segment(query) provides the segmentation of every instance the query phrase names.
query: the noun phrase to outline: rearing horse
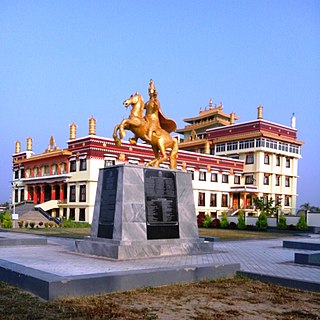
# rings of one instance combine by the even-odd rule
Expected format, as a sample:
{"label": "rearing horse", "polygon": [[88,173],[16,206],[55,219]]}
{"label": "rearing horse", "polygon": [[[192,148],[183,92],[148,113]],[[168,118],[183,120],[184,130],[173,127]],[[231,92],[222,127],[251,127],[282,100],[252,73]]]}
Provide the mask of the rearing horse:
{"label": "rearing horse", "polygon": [[[178,150],[178,144],[177,139],[173,138],[166,130],[162,129],[158,120],[158,125],[153,122],[151,136],[149,130],[151,123],[144,117],[143,113],[145,105],[142,96],[138,93],[136,93],[122,103],[127,107],[132,106],[131,112],[129,118],[123,120],[120,124],[115,126],[113,134],[114,141],[117,146],[121,146],[121,140],[125,137],[126,133],[125,130],[129,130],[134,133],[135,137],[130,139],[129,140],[131,144],[135,144],[138,138],[139,138],[151,145],[155,156],[153,160],[147,163],[147,166],[159,167],[159,165],[167,160],[166,148],[171,148],[170,157],[170,168],[175,170]],[[153,106],[148,102],[150,108]],[[117,134],[119,130],[119,137]]]}

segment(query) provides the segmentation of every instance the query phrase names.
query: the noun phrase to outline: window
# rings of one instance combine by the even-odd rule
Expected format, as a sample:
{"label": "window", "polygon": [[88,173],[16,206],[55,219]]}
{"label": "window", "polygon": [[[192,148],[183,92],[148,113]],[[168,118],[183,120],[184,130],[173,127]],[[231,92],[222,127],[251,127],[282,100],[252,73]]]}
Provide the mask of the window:
{"label": "window", "polygon": [[191,173],[192,180],[194,180],[194,171],[192,170],[187,170],[187,172]]}
{"label": "window", "polygon": [[63,208],[63,217],[66,218],[67,218],[67,208]]}
{"label": "window", "polygon": [[87,162],[86,158],[82,158],[84,159],[80,159],[80,166],[79,170],[82,171],[86,171],[87,169]]}
{"label": "window", "polygon": [[280,166],[281,159],[279,155],[277,155],[276,158],[276,166]]}
{"label": "window", "polygon": [[290,177],[286,176],[285,179],[285,187],[290,187]]}
{"label": "window", "polygon": [[86,200],[86,185],[80,185],[80,189],[78,190],[80,190],[79,201],[81,202],[85,202]]}
{"label": "window", "polygon": [[265,154],[264,159],[264,164],[268,164],[269,166],[270,162],[270,156],[267,154]]}
{"label": "window", "polygon": [[24,189],[21,189],[20,192],[20,202],[24,201]]}
{"label": "window", "polygon": [[206,181],[206,172],[204,171],[199,171],[199,181]]}
{"label": "window", "polygon": [[20,170],[20,175],[21,179],[25,178],[25,171],[23,166]]}
{"label": "window", "polygon": [[264,147],[265,145],[265,139],[263,138],[258,138],[260,139],[256,139],[256,147]]}
{"label": "window", "polygon": [[17,179],[19,179],[19,171],[17,170],[15,170],[14,174],[14,178]]}
{"label": "window", "polygon": [[264,181],[263,179],[264,183],[263,181],[264,185],[269,185],[269,175],[264,175]]}
{"label": "window", "polygon": [[278,195],[276,195],[275,198],[275,205],[281,206],[281,204],[282,198]]}
{"label": "window", "polygon": [[290,196],[285,196],[285,204],[283,205],[287,206],[290,206]]}
{"label": "window", "polygon": [[253,148],[254,146],[254,141],[253,139],[251,140],[244,140],[239,142],[239,149],[244,149]]}
{"label": "window", "polygon": [[56,164],[52,165],[51,170],[51,171],[53,175],[57,174],[57,166]]}
{"label": "window", "polygon": [[241,179],[240,175],[235,175],[234,178],[234,184],[240,184],[240,179]]}
{"label": "window", "polygon": [[237,150],[238,148],[238,142],[228,142],[227,145],[227,151]]}
{"label": "window", "polygon": [[216,153],[220,152],[224,152],[225,150],[225,143],[220,143],[222,144],[217,144],[216,147]]}
{"label": "window", "polygon": [[61,174],[67,173],[66,172],[66,163],[62,163],[60,167],[60,170]]}
{"label": "window", "polygon": [[222,174],[222,183],[228,183],[229,180],[229,176],[226,174]]}
{"label": "window", "polygon": [[249,153],[251,154],[247,154],[246,157],[246,164],[253,164],[254,162],[254,157],[253,153]]}
{"label": "window", "polygon": [[254,183],[254,179],[253,175],[246,175],[245,178],[245,184],[248,185],[252,185]]}
{"label": "window", "polygon": [[290,168],[291,163],[291,159],[290,158],[286,158],[286,168]]}
{"label": "window", "polygon": [[203,192],[199,192],[198,197],[198,206],[205,206],[205,193]]}
{"label": "window", "polygon": [[228,195],[226,194],[222,194],[221,203],[221,207],[228,207]]}
{"label": "window", "polygon": [[79,211],[79,221],[85,221],[85,208],[80,208]]}
{"label": "window", "polygon": [[49,165],[45,165],[43,168],[43,174],[44,176],[48,176],[50,173],[50,169]]}
{"label": "window", "polygon": [[70,172],[75,172],[76,170],[76,160],[70,160]]}
{"label": "window", "polygon": [[280,186],[280,175],[276,175],[276,179],[275,184],[276,186]]}
{"label": "window", "polygon": [[111,159],[105,159],[104,163],[104,167],[107,167],[115,165],[115,160]]}
{"label": "window", "polygon": [[15,190],[15,202],[16,204],[19,200],[18,197],[19,195],[18,190]]}
{"label": "window", "polygon": [[69,201],[71,202],[75,202],[76,200],[76,187],[75,185],[71,185],[70,188]]}
{"label": "window", "polygon": [[217,182],[218,180],[218,174],[216,173],[211,173],[211,182]]}
{"label": "window", "polygon": [[268,195],[264,195],[263,198],[264,203],[265,205],[268,204]]}
{"label": "window", "polygon": [[210,207],[216,207],[217,205],[217,194],[213,193],[211,193],[210,196]]}
{"label": "window", "polygon": [[75,208],[70,208],[69,213],[69,219],[71,220],[75,220]]}

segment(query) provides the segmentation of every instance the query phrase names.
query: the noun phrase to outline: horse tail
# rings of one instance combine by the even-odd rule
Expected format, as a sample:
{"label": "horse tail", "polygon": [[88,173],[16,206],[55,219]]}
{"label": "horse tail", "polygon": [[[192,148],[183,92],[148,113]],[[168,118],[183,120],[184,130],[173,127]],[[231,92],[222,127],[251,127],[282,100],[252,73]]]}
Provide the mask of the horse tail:
{"label": "horse tail", "polygon": [[170,168],[172,169],[176,169],[177,165],[178,146],[178,140],[176,138],[172,138],[172,149],[170,155]]}

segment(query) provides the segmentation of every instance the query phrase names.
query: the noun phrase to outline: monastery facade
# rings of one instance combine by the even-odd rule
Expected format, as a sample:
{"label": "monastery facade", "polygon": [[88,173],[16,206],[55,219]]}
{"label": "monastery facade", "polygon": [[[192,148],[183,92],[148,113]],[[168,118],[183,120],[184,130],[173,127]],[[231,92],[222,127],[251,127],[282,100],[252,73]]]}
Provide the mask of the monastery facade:
{"label": "monastery facade", "polygon": [[[211,100],[209,107],[201,111],[198,116],[183,120],[189,124],[176,132],[184,136],[180,139],[177,163],[177,169],[191,172],[197,215],[209,214],[214,217],[219,217],[222,212],[236,213],[240,209],[244,209],[250,214],[255,214],[252,198],[262,196],[267,200],[272,198],[278,202],[283,212],[294,213],[296,206],[298,161],[301,157],[301,148],[302,142],[298,140],[294,116],[289,127],[264,120],[262,116],[262,107],[258,106],[258,116],[256,120],[235,124],[238,117],[234,113],[224,114],[222,105],[213,106]],[[75,123],[70,124],[70,133],[66,148],[60,150],[51,136],[48,148],[42,154],[33,154],[32,138],[27,138],[26,151],[21,151],[21,141],[16,141],[16,149],[13,155],[13,190],[12,200],[15,205],[31,202],[54,217],[65,217],[77,221],[92,222],[99,168],[121,163],[144,165],[154,158],[151,147],[145,144],[132,145],[128,142],[123,141],[120,147],[115,146],[113,139],[96,135],[96,121],[92,116],[89,120],[88,136],[77,137]],[[169,163],[165,163],[162,167],[169,168]]]}

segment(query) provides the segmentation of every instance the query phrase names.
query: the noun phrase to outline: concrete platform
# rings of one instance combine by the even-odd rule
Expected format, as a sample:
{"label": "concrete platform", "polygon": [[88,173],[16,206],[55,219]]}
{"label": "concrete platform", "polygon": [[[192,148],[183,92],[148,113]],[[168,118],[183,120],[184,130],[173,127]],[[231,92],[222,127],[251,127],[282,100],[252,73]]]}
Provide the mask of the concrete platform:
{"label": "concrete platform", "polygon": [[[74,252],[76,242],[72,239],[54,238],[49,237],[47,245],[13,246],[0,246],[0,280],[16,285],[45,299],[49,300],[64,296],[88,295],[114,291],[127,290],[148,286],[155,286],[173,283],[195,281],[210,278],[219,278],[234,275],[237,271],[248,276],[263,281],[301,288],[307,290],[320,291],[320,267],[294,263],[294,250],[289,250],[282,247],[282,241],[287,239],[236,241],[220,241],[212,243],[214,250],[212,254],[194,255],[186,255],[167,257],[117,261],[105,258],[85,255]],[[9,232],[0,232],[0,236],[13,239],[26,238],[40,238],[30,235],[25,235]],[[320,243],[320,236],[302,240],[304,241]]]}

